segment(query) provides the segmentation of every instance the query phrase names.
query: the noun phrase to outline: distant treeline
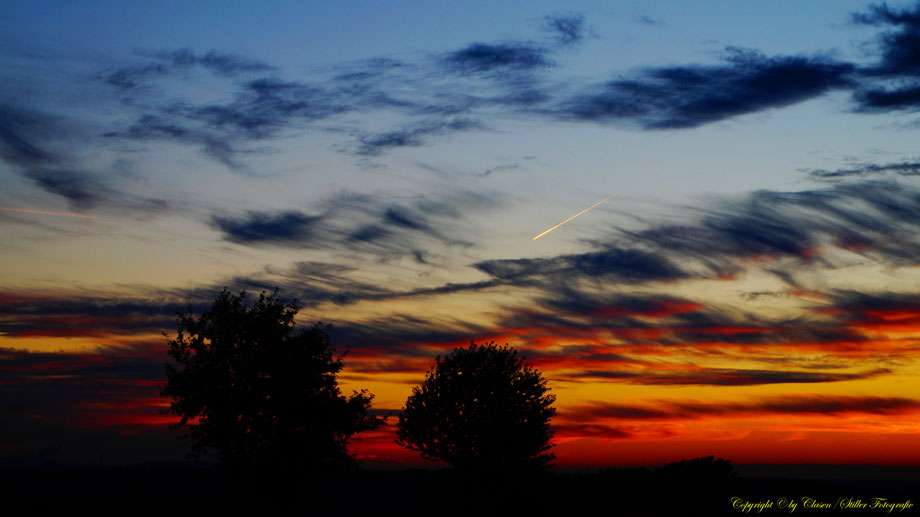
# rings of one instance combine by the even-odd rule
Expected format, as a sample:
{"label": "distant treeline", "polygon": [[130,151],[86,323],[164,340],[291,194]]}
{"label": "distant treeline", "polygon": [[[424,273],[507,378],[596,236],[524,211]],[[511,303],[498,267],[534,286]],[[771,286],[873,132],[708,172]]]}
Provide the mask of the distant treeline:
{"label": "distant treeline", "polygon": [[[531,476],[502,479],[472,478],[451,470],[356,471],[288,484],[251,480],[244,491],[233,493],[228,473],[217,468],[143,467],[96,470],[0,470],[4,507],[12,515],[135,515],[166,516],[195,515],[427,516],[466,516],[501,515],[544,516],[617,515],[630,516],[743,515],[731,506],[734,496],[753,501],[786,498],[888,497],[892,501],[916,496],[916,482],[883,480],[849,480],[755,479],[736,476],[730,462],[710,457],[674,463],[655,468],[608,468],[589,473],[542,472]],[[917,515],[916,507],[897,514]],[[767,510],[760,515],[779,514]]]}

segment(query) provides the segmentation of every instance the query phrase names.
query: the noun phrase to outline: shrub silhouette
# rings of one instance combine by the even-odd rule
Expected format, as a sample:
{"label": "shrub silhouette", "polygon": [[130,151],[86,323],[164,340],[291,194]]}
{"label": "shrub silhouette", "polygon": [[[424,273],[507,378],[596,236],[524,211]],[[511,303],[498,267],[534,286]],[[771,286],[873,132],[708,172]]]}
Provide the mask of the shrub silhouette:
{"label": "shrub silhouette", "polygon": [[429,370],[423,383],[413,389],[397,425],[397,444],[420,453],[424,459],[445,461],[461,472],[498,473],[533,471],[548,467],[554,456],[550,453],[552,433],[549,422],[556,410],[551,406],[555,399],[539,371],[525,364],[514,349],[491,342],[480,347],[473,343],[467,348],[457,348],[449,356],[436,358],[436,366]]}
{"label": "shrub silhouette", "polygon": [[660,477],[676,478],[680,479],[693,480],[700,483],[724,481],[736,477],[735,470],[730,460],[708,456],[673,462],[658,468],[656,472]]}
{"label": "shrub silhouette", "polygon": [[343,367],[342,356],[334,356],[328,333],[330,327],[318,324],[295,334],[293,320],[298,310],[296,300],[287,306],[277,298],[278,292],[268,296],[263,292],[251,306],[245,304],[245,290],[237,297],[225,289],[216,298],[211,308],[196,318],[191,309],[177,316],[178,335],[168,342],[168,352],[177,365],[167,364],[167,385],[161,389],[161,395],[171,399],[168,412],[181,417],[176,426],[187,428],[194,456],[216,453],[222,467],[236,473],[308,474],[349,467],[354,463],[347,451],[347,443],[353,434],[378,426],[382,421],[367,414],[373,397],[365,390],[346,398],[339,390],[336,375]]}

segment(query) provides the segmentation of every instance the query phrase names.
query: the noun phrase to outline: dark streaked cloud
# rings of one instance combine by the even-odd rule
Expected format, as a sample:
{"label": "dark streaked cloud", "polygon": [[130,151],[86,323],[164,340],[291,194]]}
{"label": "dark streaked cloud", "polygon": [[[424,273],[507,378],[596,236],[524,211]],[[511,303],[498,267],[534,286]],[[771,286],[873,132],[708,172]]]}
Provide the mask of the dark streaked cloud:
{"label": "dark streaked cloud", "polygon": [[489,168],[478,175],[482,177],[487,177],[495,173],[502,172],[521,170],[526,170],[526,168],[521,165],[516,163],[511,163],[513,164],[501,165]]}
{"label": "dark streaked cloud", "polygon": [[826,303],[813,305],[814,312],[835,315],[837,323],[860,331],[877,332],[914,332],[920,328],[920,295],[914,292],[906,293],[879,292],[869,293],[851,290],[835,290],[830,292]]}
{"label": "dark streaked cloud", "polygon": [[858,314],[868,312],[882,313],[899,311],[920,314],[920,294],[910,293],[894,293],[890,292],[874,293],[868,293],[851,290],[836,290],[831,293],[830,302],[831,306],[844,313]]}
{"label": "dark streaked cloud", "polygon": [[851,20],[857,24],[880,25],[890,24],[893,25],[920,25],[920,6],[917,6],[914,11],[908,10],[900,10],[893,9],[883,2],[882,4],[874,4],[868,7],[869,13],[851,13]]}
{"label": "dark streaked cloud", "polygon": [[899,397],[828,395],[799,395],[772,397],[744,402],[681,402],[661,401],[645,406],[599,403],[575,409],[570,415],[583,419],[607,418],[629,420],[652,420],[693,419],[711,417],[725,417],[780,414],[814,414],[838,416],[848,414],[891,415],[905,414],[920,411],[920,400]]}
{"label": "dark streaked cloud", "polygon": [[820,347],[841,352],[854,352],[871,350],[872,340],[860,332],[851,329],[841,328],[829,323],[808,323],[796,319],[776,322],[748,321],[739,321],[733,326],[730,319],[721,324],[706,321],[661,329],[672,334],[663,336],[655,341],[668,346],[715,346],[719,345],[749,347],[771,346],[797,348],[809,348]]}
{"label": "dark streaked cloud", "polygon": [[102,79],[108,84],[117,88],[127,90],[139,87],[141,81],[155,75],[166,75],[170,70],[168,66],[160,63],[148,63],[140,65],[134,65],[122,68],[102,74]]}
{"label": "dark streaked cloud", "polygon": [[250,212],[239,218],[212,216],[211,223],[224,234],[224,238],[229,241],[242,244],[269,244],[310,246],[310,239],[314,234],[314,228],[323,218],[319,216],[310,216],[296,211],[286,211],[273,214],[261,212]]}
{"label": "dark streaked cloud", "polygon": [[[612,343],[601,355],[573,350],[569,358],[581,361],[567,366],[588,372],[593,376],[640,383],[657,375],[654,366],[647,372],[610,368],[610,363],[642,363],[629,355],[630,346],[655,347],[661,354],[669,355],[683,349],[718,350],[721,356],[729,348],[821,349],[842,354],[864,354],[883,345],[882,341],[865,335],[861,328],[835,318],[815,320],[807,317],[784,319],[759,318],[749,314],[739,314],[727,307],[711,306],[653,295],[617,298],[573,289],[567,291],[555,287],[535,284],[549,297],[535,300],[549,310],[509,308],[499,321],[499,328],[514,329],[514,339],[526,344],[540,346],[550,334],[561,343],[595,340]],[[795,374],[779,374],[771,378],[764,372],[751,370],[744,372],[738,371],[733,379],[730,371],[707,373],[727,375],[718,383],[749,382],[754,385],[768,379],[796,379]],[[679,372],[673,377],[673,381],[700,382],[711,378],[691,372]],[[810,378],[820,383],[848,379],[816,375],[798,377],[799,382]],[[562,304],[549,303],[557,294],[565,299]],[[827,307],[817,306],[815,310],[826,315]],[[614,353],[627,355],[619,358],[609,357]],[[884,346],[903,347],[895,342]],[[790,366],[803,367],[791,362]]]}
{"label": "dark streaked cloud", "polygon": [[54,161],[55,156],[41,146],[38,142],[47,139],[49,134],[54,132],[55,123],[52,117],[44,114],[7,105],[0,104],[0,158],[11,164],[25,167],[39,165]]}
{"label": "dark streaked cloud", "polygon": [[854,98],[857,103],[859,111],[868,112],[883,112],[906,109],[913,110],[920,108],[920,86],[913,87],[889,89],[885,88],[867,89],[862,89],[854,94]]}
{"label": "dark streaked cloud", "polygon": [[212,283],[169,290],[150,290],[148,298],[97,296],[27,296],[14,293],[0,293],[0,335],[11,337],[34,337],[38,336],[75,337],[88,336],[113,338],[146,334],[159,334],[174,327],[176,314],[191,309],[198,313],[210,306],[216,294],[226,287],[235,292],[245,290],[249,293],[271,292],[278,288],[284,300],[297,299],[301,307],[312,307],[325,303],[348,304],[363,300],[375,300],[396,297],[400,294],[351,277],[353,269],[342,265],[307,261],[295,263],[287,268],[266,268],[248,275],[224,278]]}
{"label": "dark streaked cloud", "polygon": [[870,71],[875,74],[894,76],[902,75],[909,76],[920,76],[920,4],[916,5],[911,9],[898,10],[884,3],[870,6],[867,13],[855,13],[850,16],[854,23],[885,27],[890,26],[897,30],[882,32],[878,38],[881,61]]}
{"label": "dark streaked cloud", "polygon": [[759,53],[729,48],[726,64],[713,66],[695,65],[654,68],[645,70],[635,78],[614,80],[566,99],[554,110],[558,116],[568,119],[598,122],[626,122],[647,130],[691,128],[741,115],[789,105],[813,98],[832,90],[852,86],[853,65],[818,56],[812,57],[790,56],[769,57]]}
{"label": "dark streaked cloud", "polygon": [[277,246],[345,250],[373,255],[383,260],[403,256],[411,256],[421,263],[434,259],[437,246],[469,246],[468,242],[462,238],[465,233],[460,222],[465,213],[485,211],[497,204],[498,197],[490,194],[461,191],[452,193],[418,197],[410,200],[393,200],[379,196],[344,193],[333,196],[319,204],[317,216],[294,210],[271,212],[250,212],[237,216],[213,214],[209,223],[223,234],[225,240],[246,245],[272,244]]}
{"label": "dark streaked cloud", "polygon": [[43,189],[66,199],[74,208],[83,210],[91,208],[99,202],[107,189],[100,184],[90,175],[82,171],[68,170],[29,169],[25,175]]}
{"label": "dark streaked cloud", "polygon": [[624,439],[633,437],[636,433],[631,429],[624,426],[609,426],[593,424],[573,424],[566,423],[562,424],[555,424],[552,426],[554,433],[557,438],[563,438],[574,437],[581,438],[585,437],[605,439]]}
{"label": "dark streaked cloud", "polygon": [[105,138],[126,138],[136,140],[165,140],[198,145],[204,153],[219,162],[234,170],[243,170],[244,168],[236,158],[240,151],[233,144],[231,140],[211,133],[183,125],[180,121],[155,115],[145,114],[137,119],[131,126],[122,131],[111,131],[100,135]]}
{"label": "dark streaked cloud", "polygon": [[620,249],[611,247],[602,251],[560,256],[547,259],[539,258],[507,259],[489,260],[476,263],[474,267],[494,278],[508,281],[515,280],[539,280],[560,281],[582,277],[607,277],[612,280],[628,283],[637,283],[688,278],[690,275],[664,257],[634,249]]}
{"label": "dark streaked cloud", "polygon": [[486,281],[465,283],[447,283],[436,287],[412,289],[407,291],[394,292],[389,295],[392,298],[407,298],[449,294],[464,292],[472,292],[489,289],[506,284],[497,280]]}
{"label": "dark streaked cloud", "polygon": [[548,58],[546,49],[527,43],[509,42],[497,44],[474,43],[462,49],[451,52],[444,57],[443,62],[450,70],[460,74],[481,73],[497,71],[502,72],[528,70],[549,67],[554,63]]}
{"label": "dark streaked cloud", "polygon": [[[691,313],[704,309],[703,305],[687,299],[664,295],[635,293],[630,295],[586,292],[570,286],[566,289],[560,289],[549,296],[537,298],[536,303],[550,312],[558,314],[585,317],[597,323],[619,319],[634,317],[666,318],[681,314]],[[535,318],[542,318],[541,314]]]}
{"label": "dark streaked cloud", "polygon": [[893,8],[884,3],[870,6],[868,12],[852,14],[853,23],[893,28],[880,33],[877,38],[878,63],[865,69],[864,73],[868,79],[853,96],[859,112],[885,112],[897,110],[915,110],[920,108],[920,86],[916,83],[920,75],[920,4],[916,4],[912,8],[902,9]]}
{"label": "dark streaked cloud", "polygon": [[185,310],[189,305],[173,301],[161,301],[124,298],[86,297],[56,298],[48,297],[13,297],[11,301],[0,306],[0,334],[13,337],[56,336],[63,337],[128,335],[158,333],[173,326],[176,313]]}
{"label": "dark streaked cloud", "polygon": [[430,232],[431,228],[420,218],[418,214],[411,213],[403,207],[390,207],[385,210],[383,217],[385,223],[408,229],[421,231]]}
{"label": "dark streaked cloud", "polygon": [[645,15],[639,15],[634,18],[637,22],[645,25],[654,26],[663,26],[664,22],[658,19]]}
{"label": "dark streaked cloud", "polygon": [[611,379],[632,384],[655,385],[694,385],[717,386],[744,386],[793,383],[791,384],[839,382],[865,379],[889,373],[888,369],[879,369],[858,373],[834,373],[806,371],[753,370],[741,369],[709,369],[675,373],[659,372],[644,372],[593,370],[587,370],[570,375],[575,379]]}
{"label": "dark streaked cloud", "polygon": [[346,266],[318,262],[305,261],[297,262],[286,268],[265,267],[264,270],[222,279],[213,283],[167,293],[171,296],[184,299],[197,300],[201,304],[210,303],[217,292],[226,287],[234,291],[243,290],[254,292],[280,290],[279,295],[286,299],[296,299],[301,307],[313,307],[326,303],[341,305],[351,304],[364,300],[378,300],[393,297],[395,293],[377,285],[353,278],[354,269]]}
{"label": "dark streaked cloud", "polygon": [[254,60],[235,54],[215,51],[211,51],[203,55],[196,55],[190,50],[186,48],[173,51],[162,51],[153,55],[158,59],[169,62],[175,66],[189,66],[198,65],[224,75],[234,75],[243,73],[271,71],[275,68],[262,62]]}
{"label": "dark streaked cloud", "polygon": [[149,53],[141,53],[142,56],[152,59],[147,63],[123,67],[113,71],[106,72],[102,74],[104,81],[111,85],[125,90],[137,88],[144,85],[145,81],[157,76],[164,76],[188,70],[196,66],[202,67],[220,75],[231,76],[248,73],[271,72],[274,68],[262,62],[231,53],[221,52],[212,50],[205,54],[196,54],[188,48],[173,50],[165,50]]}
{"label": "dark streaked cloud", "polygon": [[484,124],[476,120],[458,117],[448,119],[423,121],[397,130],[375,134],[366,135],[359,137],[359,144],[354,154],[367,157],[376,157],[391,149],[403,147],[418,147],[424,145],[429,137],[485,128]]}
{"label": "dark streaked cloud", "polygon": [[198,104],[160,100],[153,96],[146,103],[155,103],[155,108],[147,108],[127,127],[104,133],[104,137],[137,140],[163,140],[199,146],[209,156],[235,170],[245,170],[236,157],[249,150],[249,143],[274,137],[286,129],[320,120],[356,109],[355,103],[343,100],[343,92],[294,81],[283,81],[273,77],[265,77],[244,82],[234,92],[230,101]]}
{"label": "dark streaked cloud", "polygon": [[[541,28],[553,41],[512,40],[474,43],[410,62],[378,57],[313,71],[303,80],[282,79],[278,70],[263,62],[228,53],[210,52],[200,55],[188,49],[147,53],[147,62],[104,73],[102,79],[120,90],[136,120],[105,134],[112,137],[167,140],[199,146],[207,155],[236,170],[247,170],[239,156],[256,141],[282,137],[291,129],[323,131],[351,135],[353,141],[336,144],[334,148],[365,160],[379,157],[395,149],[429,145],[435,136],[446,137],[460,132],[485,130],[493,126],[483,121],[498,118],[545,117],[551,120],[620,124],[644,130],[687,129],[806,101],[836,90],[853,90],[856,111],[885,111],[918,105],[917,84],[886,84],[885,79],[914,73],[917,29],[914,11],[896,11],[883,5],[853,19],[858,22],[898,28],[880,35],[882,63],[871,70],[825,55],[766,55],[756,51],[727,47],[722,64],[691,63],[642,69],[603,83],[586,83],[584,79],[569,81],[570,88],[558,88],[543,72],[555,67],[564,50],[584,40],[590,31],[578,12],[545,16]],[[152,88],[140,88],[155,77],[179,81],[188,79],[198,69],[211,71],[231,82],[221,100],[206,102],[167,98]],[[392,128],[369,131],[360,120],[371,113],[391,115]],[[641,23],[658,23],[640,15]]]}
{"label": "dark streaked cloud", "polygon": [[[142,105],[147,106],[129,126],[104,133],[105,137],[138,140],[164,140],[200,146],[205,153],[234,170],[245,169],[235,158],[242,153],[250,151],[251,142],[277,137],[285,130],[306,127],[312,123],[360,109],[374,109],[383,106],[407,107],[388,97],[378,88],[356,89],[353,82],[332,79],[318,84],[282,80],[271,76],[244,81],[232,89],[230,101],[197,103],[161,99],[155,94],[132,93],[132,95],[145,95]],[[138,102],[132,98],[126,107],[132,109]],[[447,132],[450,124],[445,124],[439,131]],[[433,133],[435,127],[419,128]]]}
{"label": "dark streaked cloud", "polygon": [[147,198],[129,193],[116,188],[111,170],[91,171],[80,167],[81,162],[69,149],[85,143],[85,137],[73,121],[34,110],[0,104],[0,159],[10,165],[16,172],[42,190],[62,198],[74,209],[83,211],[102,206],[124,210],[142,211],[148,214],[164,211],[169,205],[162,199]]}
{"label": "dark streaked cloud", "polygon": [[[804,257],[818,245],[818,237],[807,229],[795,225],[791,218],[782,213],[780,207],[752,199],[747,205],[757,211],[736,211],[726,210],[706,216],[696,225],[665,225],[653,227],[633,233],[632,237],[637,241],[653,245],[662,250],[669,250],[670,254],[709,261],[714,264],[732,257],[753,257],[771,254],[786,256]],[[730,265],[724,263],[723,268],[730,269]]]}
{"label": "dark streaked cloud", "polygon": [[377,225],[366,225],[356,229],[347,235],[346,241],[350,243],[370,243],[376,241],[382,241],[393,233],[381,226]]}
{"label": "dark streaked cloud", "polygon": [[284,81],[272,78],[260,78],[244,84],[242,89],[230,103],[216,104],[180,106],[175,112],[189,120],[200,122],[213,129],[226,131],[230,134],[251,138],[259,139],[274,135],[279,130],[290,125],[293,120],[310,121],[321,120],[336,114],[352,111],[356,106],[341,99],[347,95],[340,91],[331,90],[323,87],[294,81]]}
{"label": "dark streaked cloud", "polygon": [[[287,269],[267,268],[251,275],[224,279],[220,282],[174,290],[153,292],[150,299],[99,297],[38,297],[0,293],[0,335],[13,338],[56,337],[97,337],[110,341],[132,336],[157,335],[175,329],[177,314],[191,310],[199,314],[210,306],[216,293],[225,288],[235,291],[246,290],[249,296],[261,291],[272,292],[276,287],[285,301],[296,299],[300,307],[315,307],[324,303],[343,305],[363,300],[381,300],[430,294],[421,289],[416,292],[395,292],[351,278],[352,269],[341,265],[313,262],[300,262]],[[332,312],[335,345],[339,351],[352,350],[358,351],[379,350],[396,355],[430,358],[430,352],[419,345],[464,345],[471,340],[496,336],[497,331],[459,321],[438,321],[405,315],[365,321],[336,321]],[[115,362],[152,354],[164,354],[156,359],[156,377],[161,376],[166,355],[157,345],[154,352],[146,349],[138,351],[102,348],[89,354],[64,354],[68,362],[87,357],[96,364],[107,364],[108,356]],[[31,360],[56,364],[56,354],[35,354],[25,357],[26,352],[15,351],[19,360]],[[5,356],[0,349],[0,365]],[[412,371],[424,371],[426,365]]]}
{"label": "dark streaked cloud", "polygon": [[559,45],[568,46],[580,43],[585,39],[587,31],[584,16],[578,13],[571,13],[561,14],[558,13],[544,17],[543,30],[553,35]]}
{"label": "dark streaked cloud", "polygon": [[[477,261],[470,266],[487,275],[487,279],[382,294],[389,297],[414,297],[512,287],[538,288],[534,300],[549,310],[539,316],[546,325],[564,313],[616,331],[619,326],[638,328],[647,325],[635,317],[678,317],[672,339],[681,342],[769,343],[846,341],[854,344],[866,338],[847,329],[831,329],[816,323],[751,321],[739,322],[706,310],[694,301],[671,297],[621,297],[600,295],[595,288],[606,285],[641,285],[699,278],[719,279],[758,267],[796,289],[795,271],[813,264],[831,268],[847,264],[828,252],[833,246],[890,266],[916,265],[920,244],[907,229],[920,227],[920,193],[908,186],[882,182],[865,182],[797,192],[759,191],[742,200],[714,203],[704,211],[690,212],[682,225],[662,224],[635,230],[617,229],[609,238],[591,241],[594,250],[545,258],[498,259]],[[432,257],[432,244],[466,246],[457,236],[457,221],[464,213],[493,205],[496,199],[472,194],[395,203],[373,196],[342,195],[324,203],[320,216],[292,215],[290,228],[273,228],[261,236],[249,231],[264,223],[284,223],[282,214],[263,214],[253,220],[228,218],[225,239],[258,245],[260,240],[280,245],[352,250],[381,257],[412,256],[427,263]],[[319,216],[310,237],[300,223]],[[526,314],[516,314],[505,324],[525,323]],[[720,332],[721,327],[746,327],[743,333]],[[574,324],[567,315],[557,326]]]}
{"label": "dark streaked cloud", "polygon": [[[795,192],[760,191],[742,200],[716,203],[704,211],[689,214],[684,225],[651,225],[644,229],[615,231],[609,239],[592,240],[593,251],[542,258],[499,259],[475,261],[471,266],[488,276],[483,280],[396,291],[375,292],[366,288],[348,289],[335,303],[352,303],[358,300],[431,296],[505,288],[534,288],[533,301],[547,310],[526,312],[509,311],[499,323],[505,327],[602,329],[629,343],[648,339],[644,329],[657,329],[656,343],[666,346],[722,343],[739,346],[821,344],[859,349],[868,338],[858,329],[819,321],[742,319],[684,298],[655,295],[604,295],[600,288],[621,285],[637,286],[699,278],[717,279],[759,268],[798,290],[794,273],[813,264],[831,268],[847,265],[845,258],[828,252],[834,247],[888,266],[916,265],[920,246],[909,229],[920,226],[920,193],[908,186],[874,181]],[[262,241],[279,245],[351,250],[383,258],[409,256],[425,262],[435,259],[431,245],[466,246],[456,235],[458,218],[469,210],[478,210],[495,202],[481,196],[418,200],[396,203],[373,196],[343,195],[326,202],[314,227],[300,227],[307,215],[298,212],[287,229],[281,214],[263,215],[250,221],[245,216],[224,228],[226,239],[255,245]],[[251,231],[266,222],[283,224],[261,234]]]}
{"label": "dark streaked cloud", "polygon": [[920,162],[916,161],[907,161],[882,164],[867,163],[857,164],[851,167],[832,170],[819,169],[805,170],[812,179],[831,181],[855,177],[863,177],[877,175],[882,175],[890,173],[903,176],[916,176],[920,175]]}
{"label": "dark streaked cloud", "polygon": [[154,198],[146,198],[119,191],[109,186],[110,182],[104,174],[97,174],[81,170],[71,169],[34,167],[23,170],[22,174],[36,185],[45,191],[65,199],[72,208],[83,211],[95,208],[103,205],[107,207],[133,211],[143,211],[146,215],[165,211],[170,206],[165,200]]}
{"label": "dark streaked cloud", "polygon": [[769,262],[784,257],[806,262],[821,261],[824,265],[833,266],[830,258],[820,251],[827,246],[836,246],[892,264],[917,263],[909,256],[919,249],[920,242],[904,237],[904,229],[920,224],[920,192],[910,186],[877,181],[837,185],[828,189],[787,192],[763,191],[755,192],[742,201],[726,203],[715,209],[707,210],[694,224],[654,226],[643,230],[622,232],[633,240],[674,258],[693,259],[716,273],[729,272],[742,266],[735,259],[759,257]]}
{"label": "dark streaked cloud", "polygon": [[[646,364],[646,360],[632,357],[618,353],[616,347],[588,344],[590,345],[567,345],[561,348],[549,350],[537,348],[526,350],[525,355],[528,363],[540,368],[555,370],[561,368],[584,368],[587,364],[597,368],[604,367],[619,367],[631,365]],[[558,334],[560,340],[565,341],[565,329]],[[624,373],[624,377],[630,375],[630,373]]]}
{"label": "dark streaked cloud", "polygon": [[[397,356],[426,358],[430,361],[433,355],[431,346],[446,350],[454,346],[466,346],[472,341],[480,342],[490,340],[485,338],[496,335],[495,331],[476,325],[460,321],[439,321],[402,314],[390,317],[357,322],[343,322],[334,327],[332,336],[338,348],[352,350],[352,356],[364,356],[368,354],[375,358],[386,360]],[[426,365],[414,371],[421,373],[430,365]]]}
{"label": "dark streaked cloud", "polygon": [[894,415],[913,412],[920,410],[920,400],[901,397],[862,396],[826,396],[816,395],[811,397],[805,396],[793,396],[782,398],[770,398],[758,404],[746,405],[738,404],[739,409],[755,411],[759,410],[780,413],[808,413],[837,415],[851,413],[858,413],[878,415]]}
{"label": "dark streaked cloud", "polygon": [[[93,353],[59,352],[32,352],[7,348],[0,348],[0,361],[3,381],[6,386],[14,381],[40,380],[40,376],[62,376],[65,380],[76,383],[81,381],[86,384],[95,384],[90,380],[105,381],[152,381],[148,386],[153,385],[164,376],[166,360],[165,338],[163,348],[155,350],[151,347],[122,350],[103,350]],[[126,387],[137,383],[125,382]]]}

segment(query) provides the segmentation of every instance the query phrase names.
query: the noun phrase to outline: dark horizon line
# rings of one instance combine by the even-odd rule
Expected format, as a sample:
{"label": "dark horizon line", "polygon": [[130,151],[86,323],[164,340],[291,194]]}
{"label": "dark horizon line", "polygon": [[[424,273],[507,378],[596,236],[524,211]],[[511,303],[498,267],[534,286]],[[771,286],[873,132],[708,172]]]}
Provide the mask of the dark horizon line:
{"label": "dark horizon line", "polygon": [[[730,461],[733,468],[752,471],[783,469],[813,470],[826,468],[841,469],[909,470],[916,469],[920,481],[920,462],[913,464],[849,463],[832,463],[828,462],[816,463],[805,462],[797,463],[767,463],[761,462],[737,463],[729,458],[712,455],[696,456],[666,462],[641,464],[587,464],[583,465],[571,464],[554,465],[551,469],[558,472],[591,471],[599,471],[607,469],[643,469],[656,468],[683,461],[711,457]],[[219,468],[219,462],[215,460],[156,460],[107,465],[103,468],[91,463],[64,460],[60,461],[17,461],[0,458],[0,471],[21,470],[117,470],[179,468],[200,469]],[[368,472],[403,471],[446,471],[453,470],[450,466],[428,462],[399,462],[371,461],[372,465],[361,465],[362,460],[358,460],[360,471]]]}

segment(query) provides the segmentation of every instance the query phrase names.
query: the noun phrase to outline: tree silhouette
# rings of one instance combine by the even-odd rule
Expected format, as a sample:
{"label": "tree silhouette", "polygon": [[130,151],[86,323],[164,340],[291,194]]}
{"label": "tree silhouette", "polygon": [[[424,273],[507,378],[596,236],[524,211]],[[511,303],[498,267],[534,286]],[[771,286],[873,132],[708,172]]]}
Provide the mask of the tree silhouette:
{"label": "tree silhouette", "polygon": [[551,406],[555,400],[540,372],[525,363],[509,345],[498,346],[491,342],[481,346],[472,343],[468,348],[458,348],[446,357],[437,357],[436,366],[429,370],[423,383],[413,389],[397,425],[397,444],[420,453],[424,459],[448,461],[457,471],[481,473],[502,473],[540,470],[547,467],[554,457],[550,452],[552,433],[549,422],[556,410]]}
{"label": "tree silhouette", "polygon": [[245,302],[245,290],[237,297],[225,289],[216,298],[211,308],[196,318],[191,309],[177,316],[178,335],[168,342],[168,353],[177,364],[167,364],[167,385],[161,389],[161,395],[171,399],[168,412],[181,417],[176,427],[186,427],[192,443],[193,456],[216,453],[222,466],[235,473],[309,474],[348,467],[354,464],[347,451],[348,441],[354,434],[380,425],[381,420],[367,414],[373,397],[365,389],[347,398],[339,391],[336,376],[343,366],[341,355],[335,356],[329,340],[329,327],[318,324],[295,333],[293,320],[298,310],[297,302],[286,305],[278,299],[278,292],[268,296],[264,293],[249,307]]}

